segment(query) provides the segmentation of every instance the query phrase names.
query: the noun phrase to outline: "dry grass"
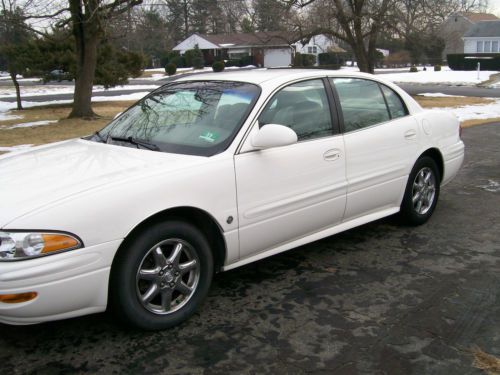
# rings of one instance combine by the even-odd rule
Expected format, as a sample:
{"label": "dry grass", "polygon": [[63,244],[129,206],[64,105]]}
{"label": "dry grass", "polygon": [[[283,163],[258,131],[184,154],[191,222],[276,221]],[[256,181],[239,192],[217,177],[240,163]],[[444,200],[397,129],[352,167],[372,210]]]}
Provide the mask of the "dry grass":
{"label": "dry grass", "polygon": [[495,100],[490,98],[472,97],[432,97],[418,96],[418,95],[413,97],[422,107],[427,108],[434,108],[455,107],[459,107],[467,105],[476,105],[489,104],[495,102]]}
{"label": "dry grass", "polygon": [[500,358],[498,358],[479,349],[481,348],[475,347],[471,349],[474,358],[473,366],[484,371],[487,375],[500,375]]}
{"label": "dry grass", "polygon": [[468,120],[461,123],[461,127],[463,128],[467,128],[479,125],[483,125],[493,123],[500,123],[500,117],[496,118],[482,119],[472,120]]}
{"label": "dry grass", "polygon": [[[474,97],[425,97],[416,95],[418,96],[413,96],[419,104],[425,108],[436,108],[455,107],[459,107],[467,105],[476,105],[489,104],[495,102],[495,99],[488,98]],[[500,122],[500,117],[496,118],[484,119],[475,119],[463,121],[461,124],[461,128],[465,128],[497,122]]]}
{"label": "dry grass", "polygon": [[498,73],[490,76],[489,79],[479,84],[480,87],[489,87],[489,85],[499,82],[500,82],[500,73]]}
{"label": "dry grass", "polygon": [[0,121],[0,127],[22,123],[45,120],[57,120],[58,122],[50,125],[12,129],[6,130],[0,130],[0,145],[5,146],[12,146],[22,144],[31,144],[38,145],[88,135],[105,126],[117,113],[122,111],[132,104],[132,101],[113,101],[109,102],[99,102],[93,104],[94,111],[101,117],[95,120],[69,119],[67,117],[70,112],[70,105],[60,105],[30,108],[20,111],[11,111],[11,114],[23,116],[23,118],[5,121]]}

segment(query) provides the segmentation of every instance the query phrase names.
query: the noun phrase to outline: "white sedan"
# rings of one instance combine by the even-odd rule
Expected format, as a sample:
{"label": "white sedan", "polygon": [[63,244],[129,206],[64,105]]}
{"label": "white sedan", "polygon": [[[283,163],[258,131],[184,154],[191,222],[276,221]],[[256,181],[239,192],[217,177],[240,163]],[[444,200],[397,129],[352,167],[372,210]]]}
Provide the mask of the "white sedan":
{"label": "white sedan", "polygon": [[284,69],[195,75],[167,84],[145,97],[92,136],[41,146],[0,157],[0,322],[12,324],[31,324],[104,311],[109,305],[124,322],[149,330],[171,327],[190,317],[206,297],[214,272],[229,270],[398,212],[404,222],[418,225],[427,221],[436,207],[440,188],[455,176],[463,161],[464,151],[457,119],[445,112],[423,110],[410,96],[394,85],[376,76],[338,71]]}

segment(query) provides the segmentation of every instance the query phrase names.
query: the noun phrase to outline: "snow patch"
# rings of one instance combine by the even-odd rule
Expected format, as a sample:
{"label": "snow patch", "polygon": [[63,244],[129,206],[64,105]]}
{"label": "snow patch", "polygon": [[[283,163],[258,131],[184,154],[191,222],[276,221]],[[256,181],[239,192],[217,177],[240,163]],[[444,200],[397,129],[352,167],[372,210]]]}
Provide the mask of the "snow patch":
{"label": "snow patch", "polygon": [[496,101],[489,104],[473,105],[469,105],[461,107],[453,108],[455,107],[435,108],[430,108],[432,109],[444,111],[452,113],[462,122],[468,120],[500,118],[500,99],[490,98]]}
{"label": "snow patch", "polygon": [[[17,115],[12,115],[7,112],[8,113],[4,113],[0,112],[0,121],[5,121],[18,119],[22,119],[24,117]],[[1,108],[0,110],[1,112]]]}
{"label": "snow patch", "polygon": [[[45,86],[26,86],[21,89],[22,96],[40,96],[62,94],[74,94],[74,85],[47,85]],[[153,90],[159,87],[156,85],[123,85],[105,89],[104,86],[97,85],[93,87],[93,93],[128,90],[132,91],[141,90]],[[14,87],[0,88],[0,98],[11,98],[17,96]]]}
{"label": "snow patch", "polygon": [[456,86],[473,85],[489,80],[490,76],[499,72],[493,71],[483,71],[479,72],[479,80],[477,71],[454,71],[447,67],[443,67],[441,71],[433,71],[432,68],[425,71],[421,70],[415,73],[404,72],[400,73],[394,73],[384,74],[383,78],[396,83],[408,83],[431,84],[443,84]]}
{"label": "snow patch", "polygon": [[21,123],[10,126],[4,126],[0,127],[0,129],[5,130],[19,128],[33,127],[49,125],[53,123],[57,123],[59,121],[55,120],[42,120],[44,121],[40,121]]}
{"label": "snow patch", "polygon": [[418,94],[418,96],[431,97],[458,97],[462,98],[466,96],[454,95],[450,95],[442,93],[420,93],[422,94]]}
{"label": "snow patch", "polygon": [[33,146],[33,144],[25,144],[21,145],[12,146],[8,147],[4,147],[0,146],[0,152],[11,152],[20,151],[24,149],[29,148]]}

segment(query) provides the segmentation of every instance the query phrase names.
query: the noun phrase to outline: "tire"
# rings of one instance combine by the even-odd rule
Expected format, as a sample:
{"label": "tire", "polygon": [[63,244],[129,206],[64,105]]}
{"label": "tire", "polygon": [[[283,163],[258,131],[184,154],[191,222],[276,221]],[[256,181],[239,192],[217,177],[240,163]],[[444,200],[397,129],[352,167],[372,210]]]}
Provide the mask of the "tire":
{"label": "tire", "polygon": [[181,221],[170,221],[151,225],[129,241],[120,251],[112,266],[109,293],[109,301],[113,312],[123,323],[145,330],[160,330],[175,326],[186,320],[195,313],[207,295],[213,276],[213,258],[208,242],[204,236],[196,227]]}
{"label": "tire", "polygon": [[409,176],[405,192],[401,206],[400,215],[401,219],[407,224],[412,225],[421,225],[428,221],[433,213],[438,201],[440,190],[440,183],[441,179],[436,162],[431,158],[427,156],[423,156],[417,160]]}

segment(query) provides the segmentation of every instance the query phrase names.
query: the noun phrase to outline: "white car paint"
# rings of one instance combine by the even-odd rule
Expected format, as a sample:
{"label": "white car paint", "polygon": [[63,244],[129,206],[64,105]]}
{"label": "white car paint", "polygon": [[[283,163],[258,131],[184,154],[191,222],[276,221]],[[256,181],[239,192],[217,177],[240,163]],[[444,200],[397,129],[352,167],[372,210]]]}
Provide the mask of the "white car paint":
{"label": "white car paint", "polygon": [[[115,254],[123,240],[140,223],[159,212],[178,207],[195,207],[208,213],[217,223],[224,238],[226,255],[222,270],[227,270],[398,212],[409,172],[421,153],[431,148],[439,149],[444,161],[443,185],[454,178],[462,163],[465,148],[458,135],[458,121],[446,112],[425,111],[409,96],[396,86],[372,75],[329,71],[257,70],[200,75],[181,81],[212,79],[255,83],[261,87],[262,93],[231,145],[223,152],[211,157],[177,155],[79,140],[73,140],[41,146],[0,157],[0,226],[1,230],[56,230],[76,234],[83,242],[85,248],[27,260],[0,263],[0,295],[36,291],[39,297],[28,302],[15,304],[0,303],[0,321],[12,324],[31,324],[106,310],[109,274]],[[359,77],[384,83],[398,93],[408,106],[409,116],[356,132],[296,143],[288,146],[258,150],[251,143],[252,135],[259,131],[257,117],[273,93],[292,82],[325,76]],[[411,129],[416,136],[405,137]]]}

